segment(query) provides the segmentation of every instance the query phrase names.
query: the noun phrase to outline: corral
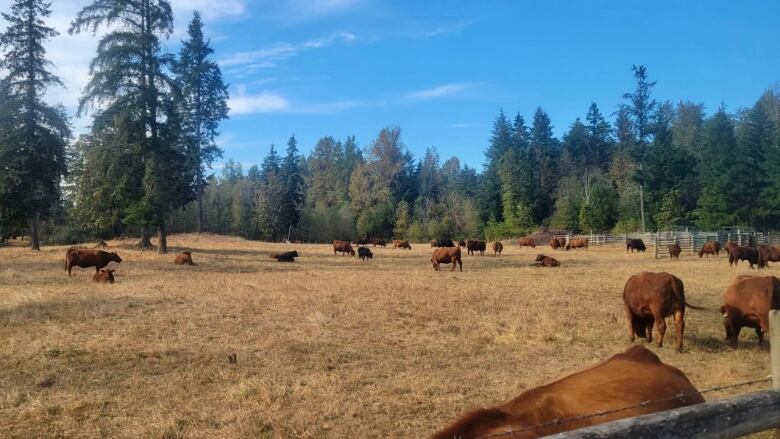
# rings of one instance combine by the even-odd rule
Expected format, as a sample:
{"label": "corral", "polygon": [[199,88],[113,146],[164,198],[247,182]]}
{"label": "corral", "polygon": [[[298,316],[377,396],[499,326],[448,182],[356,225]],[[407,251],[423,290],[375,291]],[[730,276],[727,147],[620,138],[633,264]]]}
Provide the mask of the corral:
{"label": "corral", "polygon": [[[683,253],[679,261],[655,259],[653,254],[626,254],[620,247],[592,247],[586,252],[543,251],[561,261],[561,266],[552,270],[532,266],[538,249],[521,249],[507,241],[502,256],[463,256],[463,272],[432,271],[429,246],[412,244],[412,251],[376,248],[373,261],[362,263],[355,257],[333,256],[332,245],[268,244],[208,235],[179,235],[168,238],[172,248],[191,251],[198,266],[176,266],[171,257],[135,250],[131,241],[107,243],[123,257],[114,286],[91,283],[92,269],[75,269],[71,279],[63,272],[64,247],[50,247],[37,254],[19,247],[0,248],[0,430],[12,437],[93,436],[126,437],[425,437],[469,409],[497,404],[527,389],[601,360],[629,346],[621,296],[627,277],[642,271],[668,271],[684,281],[687,300],[708,310],[687,312],[684,353],[674,351],[673,332],[665,349],[647,345],[667,363],[682,369],[699,389],[768,376],[769,350],[758,345],[753,331],[743,331],[738,350],[728,347],[719,310],[726,287],[737,274],[778,274],[778,268],[753,272],[745,264],[729,269],[726,257],[703,259]],[[267,254],[296,249],[300,256],[294,264],[277,264]],[[708,400],[766,388],[766,384],[706,396]]]}

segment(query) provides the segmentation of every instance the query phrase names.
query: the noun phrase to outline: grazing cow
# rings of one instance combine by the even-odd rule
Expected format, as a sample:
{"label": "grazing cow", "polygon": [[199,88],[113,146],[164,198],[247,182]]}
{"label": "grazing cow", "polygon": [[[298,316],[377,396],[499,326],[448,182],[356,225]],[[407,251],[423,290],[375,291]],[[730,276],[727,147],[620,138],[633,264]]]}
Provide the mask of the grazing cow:
{"label": "grazing cow", "polygon": [[759,255],[758,268],[769,268],[768,262],[776,262],[780,261],[780,246],[777,245],[773,246],[762,246],[764,245],[758,247]]}
{"label": "grazing cow", "polygon": [[457,243],[459,247],[466,247],[466,241],[462,240],[459,240]]}
{"label": "grazing cow", "polygon": [[445,247],[436,249],[433,254],[431,260],[434,271],[439,271],[440,267],[440,264],[445,264],[452,263],[452,267],[451,271],[454,271],[457,264],[462,272],[462,264],[460,247]]}
{"label": "grazing cow", "polygon": [[553,250],[556,250],[562,247],[559,240],[556,238],[551,238],[548,243]]}
{"label": "grazing cow", "polygon": [[474,255],[478,252],[483,256],[486,249],[486,242],[478,240],[467,240],[466,243],[467,250],[467,254]]}
{"label": "grazing cow", "polygon": [[103,240],[101,239],[95,246],[95,248],[99,248],[98,249],[102,248],[106,248],[108,247],[107,243]]}
{"label": "grazing cow", "polygon": [[82,268],[95,267],[97,273],[111,262],[122,263],[122,258],[115,252],[108,252],[100,250],[77,249],[73,248],[67,250],[65,258],[65,269],[70,277],[73,265]]}
{"label": "grazing cow", "polygon": [[434,240],[430,240],[429,243],[431,247],[432,248],[433,248],[437,247],[438,241]]}
{"label": "grazing cow", "polygon": [[393,240],[393,248],[406,249],[411,250],[411,246],[408,241],[404,240]]}
{"label": "grazing cow", "polygon": [[754,269],[754,265],[759,264],[759,254],[757,249],[750,247],[742,247],[728,240],[725,247],[729,257],[729,266],[737,266],[739,262],[743,260],[749,262],[749,269]]}
{"label": "grazing cow", "polygon": [[115,281],[113,274],[115,270],[111,269],[102,269],[92,277],[92,281],[98,283],[106,283],[113,284]]}
{"label": "grazing cow", "polygon": [[627,252],[631,251],[632,253],[636,250],[638,252],[646,252],[646,247],[642,239],[635,238],[631,238],[626,240],[626,246]]}
{"label": "grazing cow", "polygon": [[569,241],[565,246],[565,250],[567,251],[571,249],[583,248],[587,250],[589,245],[589,238],[574,238],[569,240]]}
{"label": "grazing cow", "polygon": [[371,243],[372,242],[368,239],[359,239],[353,242],[353,243],[358,246],[365,246]]}
{"label": "grazing cow", "polygon": [[364,261],[368,259],[372,259],[373,255],[373,254],[369,248],[365,247],[361,247],[359,248],[358,249],[358,255],[360,259]]}
{"label": "grazing cow", "polygon": [[492,246],[494,253],[494,255],[500,256],[503,250],[503,244],[499,241],[495,241]]}
{"label": "grazing cow", "polygon": [[[433,435],[431,439],[469,439],[493,437],[523,439],[547,436],[621,419],[674,409],[704,402],[703,397],[682,371],[662,362],[659,357],[644,347],[634,346],[625,351],[597,364],[547,384],[527,390],[516,397],[498,406],[476,410],[465,415],[451,425]],[[604,413],[604,416],[586,416],[593,413]]]}
{"label": "grazing cow", "polygon": [[275,259],[279,262],[295,262],[295,258],[299,256],[298,255],[297,251],[291,251],[287,252],[281,253],[275,255]]}
{"label": "grazing cow", "polygon": [[528,247],[535,248],[535,243],[533,239],[526,237],[522,237],[524,238],[519,238],[517,242],[518,246],[523,247]]}
{"label": "grazing cow", "polygon": [[671,244],[667,246],[669,252],[670,258],[677,259],[679,259],[679,257],[681,253],[681,247],[677,244]]}
{"label": "grazing cow", "polygon": [[191,251],[183,251],[181,252],[175,256],[174,263],[178,265],[194,265],[191,255]]}
{"label": "grazing cow", "polygon": [[537,265],[539,265],[543,267],[555,267],[560,266],[560,262],[557,260],[551,257],[546,256],[542,254],[538,254],[535,260],[535,261],[541,263]]}
{"label": "grazing cow", "polygon": [[383,239],[374,239],[373,238],[372,243],[374,247],[378,246],[382,247],[386,247],[386,241]]}
{"label": "grazing cow", "polygon": [[727,339],[733,347],[737,347],[739,334],[743,327],[754,328],[758,337],[759,343],[763,343],[763,336],[770,330],[769,323],[769,309],[780,309],[780,281],[774,276],[759,277],[742,275],[737,277],[727,289],[724,295],[724,304],[721,308]]}
{"label": "grazing cow", "polygon": [[351,242],[339,240],[334,240],[333,242],[334,256],[337,252],[341,252],[343,256],[348,254],[354,257],[355,253],[350,243]]}
{"label": "grazing cow", "polygon": [[721,247],[719,242],[715,241],[709,241],[702,246],[698,254],[701,259],[705,254],[709,257],[709,255],[719,256],[719,254]]}
{"label": "grazing cow", "polygon": [[662,348],[666,327],[665,318],[673,315],[677,338],[677,350],[682,352],[684,327],[684,317],[686,306],[696,309],[702,309],[691,305],[685,301],[684,286],[680,279],[668,273],[643,272],[636,275],[631,276],[625,285],[623,294],[624,306],[631,341],[633,342],[636,336],[646,338],[647,342],[652,342],[652,331],[654,324],[657,328],[659,335],[658,346]]}

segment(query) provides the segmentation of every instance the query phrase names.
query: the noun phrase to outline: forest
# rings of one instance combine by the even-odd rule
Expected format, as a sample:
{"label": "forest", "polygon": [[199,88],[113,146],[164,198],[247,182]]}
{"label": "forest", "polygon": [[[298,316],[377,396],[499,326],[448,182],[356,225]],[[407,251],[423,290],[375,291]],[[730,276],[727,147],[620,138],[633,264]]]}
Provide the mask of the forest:
{"label": "forest", "polygon": [[178,54],[164,53],[162,42],[173,34],[173,13],[167,0],[105,0],[92,2],[74,17],[68,33],[104,31],[90,67],[90,80],[79,101],[79,113],[92,115],[90,131],[74,139],[64,106],[45,102],[46,88],[62,85],[46,58],[44,44],[58,32],[46,24],[50,6],[42,0],[14,0],[3,18],[8,24],[0,38],[0,234],[4,238],[28,235],[33,249],[45,243],[76,243],[117,236],[140,236],[140,246],[151,246],[150,236],[156,232],[159,252],[166,252],[168,233],[201,232],[235,235],[254,240],[323,242],[366,237],[397,238],[419,241],[446,238],[513,238],[544,227],[575,233],[653,231],[685,226],[708,230],[737,225],[766,231],[780,228],[780,88],[769,86],[750,108],[705,108],[703,104],[683,99],[675,102],[654,96],[655,83],[644,65],[627,66],[626,74],[633,74],[634,88],[626,91],[616,109],[603,110],[594,102],[557,138],[552,121],[541,105],[531,116],[498,109],[491,132],[486,132],[485,159],[481,170],[464,165],[455,157],[441,157],[434,146],[416,158],[403,140],[401,127],[389,126],[370,139],[322,137],[313,145],[299,146],[294,134],[247,170],[233,160],[222,162],[223,152],[216,143],[220,122],[228,118],[228,90],[197,13],[193,16]]}

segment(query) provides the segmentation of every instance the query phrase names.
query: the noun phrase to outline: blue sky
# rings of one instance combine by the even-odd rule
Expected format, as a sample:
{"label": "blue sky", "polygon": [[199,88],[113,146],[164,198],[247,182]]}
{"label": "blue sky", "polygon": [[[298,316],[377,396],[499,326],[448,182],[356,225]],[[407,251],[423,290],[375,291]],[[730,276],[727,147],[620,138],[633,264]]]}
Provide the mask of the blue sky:
{"label": "blue sky", "polygon": [[[418,158],[427,146],[435,146],[444,160],[453,155],[480,170],[492,123],[500,107],[512,115],[518,111],[529,120],[538,105],[550,113],[557,135],[562,135],[575,118],[583,116],[591,101],[596,101],[605,114],[612,114],[623,93],[632,89],[631,64],[644,64],[657,85],[654,91],[657,99],[702,101],[710,112],[723,102],[732,110],[753,104],[762,91],[780,81],[780,2],[772,1],[658,1],[650,2],[628,1],[478,1],[300,0],[284,1],[248,0],[173,0],[178,32],[167,48],[175,52],[193,8],[201,10],[231,93],[231,119],[222,124],[220,142],[226,156],[248,165],[261,162],[272,142],[283,148],[289,135],[295,134],[304,153],[308,153],[319,137],[328,135],[341,139],[354,134],[361,146],[367,146],[383,126],[400,125],[405,144]],[[83,84],[94,38],[84,35],[73,37],[64,34],[54,41],[49,51],[69,88],[50,93],[72,108]],[[64,26],[85,0],[55,0],[55,25]],[[77,128],[83,129],[89,119],[76,120]]]}

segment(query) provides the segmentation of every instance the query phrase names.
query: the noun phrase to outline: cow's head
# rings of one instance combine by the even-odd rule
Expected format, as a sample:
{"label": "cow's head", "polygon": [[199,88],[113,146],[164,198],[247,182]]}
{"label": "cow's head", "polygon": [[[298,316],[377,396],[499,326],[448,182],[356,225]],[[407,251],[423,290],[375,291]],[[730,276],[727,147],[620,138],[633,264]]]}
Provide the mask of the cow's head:
{"label": "cow's head", "polygon": [[542,254],[538,254],[535,260],[535,261],[540,262],[544,260],[545,256]]}
{"label": "cow's head", "polygon": [[121,263],[122,262],[122,258],[115,252],[113,252],[109,255],[111,255],[111,260],[117,262],[117,263]]}
{"label": "cow's head", "polygon": [[182,253],[187,255],[190,256],[191,256],[191,251],[182,251]]}

